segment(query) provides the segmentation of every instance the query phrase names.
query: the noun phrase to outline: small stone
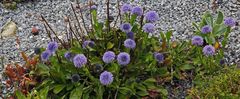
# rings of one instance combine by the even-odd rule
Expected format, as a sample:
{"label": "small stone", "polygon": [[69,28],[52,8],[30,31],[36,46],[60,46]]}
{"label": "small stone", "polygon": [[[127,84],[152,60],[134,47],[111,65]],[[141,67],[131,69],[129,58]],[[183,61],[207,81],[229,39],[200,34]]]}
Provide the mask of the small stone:
{"label": "small stone", "polygon": [[66,16],[65,15],[64,20],[65,22],[69,22],[69,18]]}
{"label": "small stone", "polygon": [[34,36],[38,35],[39,33],[39,29],[35,26],[33,26],[31,31]]}
{"label": "small stone", "polygon": [[1,31],[0,36],[7,37],[15,36],[16,34],[17,29],[17,25],[12,21],[8,21],[10,22],[7,22],[4,26]]}

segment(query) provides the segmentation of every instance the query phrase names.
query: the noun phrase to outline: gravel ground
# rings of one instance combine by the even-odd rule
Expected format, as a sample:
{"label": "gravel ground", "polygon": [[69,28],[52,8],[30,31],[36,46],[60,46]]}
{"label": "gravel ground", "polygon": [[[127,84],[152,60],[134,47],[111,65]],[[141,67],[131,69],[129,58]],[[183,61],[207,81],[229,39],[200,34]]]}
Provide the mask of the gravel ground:
{"label": "gravel ground", "polygon": [[[63,17],[66,16],[72,15],[70,4],[72,2],[68,0],[63,0],[50,2],[45,0],[40,2],[32,2],[19,4],[17,9],[13,11],[5,9],[0,4],[0,15],[3,19],[0,18],[0,28],[9,20],[13,20],[17,24],[18,30],[17,35],[20,39],[21,45],[19,49],[25,51],[29,54],[33,53],[33,49],[36,47],[45,47],[49,40],[45,31],[43,25],[39,20],[39,14],[43,15],[49,22],[51,26],[53,26],[59,35],[63,34],[64,29],[66,28]],[[195,21],[199,21],[202,14],[206,11],[211,10],[212,5],[210,0],[142,0],[145,2],[138,3],[136,2],[141,0],[135,0],[134,5],[139,4],[149,9],[154,10],[158,12],[161,18],[161,20],[156,24],[160,30],[165,31],[169,29],[173,29],[175,30],[174,34],[175,38],[184,40],[192,37],[193,29],[191,23]],[[0,63],[0,65],[13,62],[21,62],[22,59],[19,56],[19,50],[16,46],[15,37],[1,38],[0,41],[1,47],[0,52],[0,56],[4,57],[4,63]],[[229,43],[227,47],[226,58],[227,62],[231,64],[240,62],[240,40],[239,29],[237,26],[230,35],[229,39]],[[232,17],[239,21],[240,19],[240,0],[217,0],[218,9],[224,12],[225,16]],[[103,5],[105,0],[98,0],[98,12],[100,17],[104,18],[105,13]],[[32,35],[31,30],[32,26],[37,26],[40,30],[39,35],[35,36]],[[112,0],[111,6],[112,5],[111,9],[116,9],[116,0]],[[112,10],[111,12],[113,16],[117,16],[117,10]],[[0,66],[0,72],[2,69]],[[127,1],[123,0],[121,1]]]}

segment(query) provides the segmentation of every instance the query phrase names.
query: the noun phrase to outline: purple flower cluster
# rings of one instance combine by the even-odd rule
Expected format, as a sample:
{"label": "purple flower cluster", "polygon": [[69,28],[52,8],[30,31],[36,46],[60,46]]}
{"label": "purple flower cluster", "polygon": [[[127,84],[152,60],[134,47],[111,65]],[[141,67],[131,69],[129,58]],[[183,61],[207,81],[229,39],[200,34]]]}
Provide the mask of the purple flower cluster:
{"label": "purple flower cluster", "polygon": [[90,10],[97,10],[97,6],[96,5],[92,5],[90,8]]}
{"label": "purple flower cluster", "polygon": [[105,52],[102,58],[102,60],[106,63],[110,63],[114,60],[116,55],[115,54],[115,53],[111,51],[106,51],[108,52]]}
{"label": "purple flower cluster", "polygon": [[133,14],[138,16],[142,16],[143,14],[143,9],[141,7],[137,6],[133,8],[131,12]]}
{"label": "purple flower cluster", "polygon": [[161,53],[154,53],[154,58],[159,62],[163,62],[164,60],[164,55]]}
{"label": "purple flower cluster", "polygon": [[192,39],[192,45],[196,45],[199,46],[203,45],[203,41],[204,42],[202,37],[200,36],[194,36]]}
{"label": "purple flower cluster", "polygon": [[147,33],[153,33],[155,30],[155,26],[151,23],[146,23],[143,27],[143,31]]}
{"label": "purple flower cluster", "polygon": [[201,32],[204,34],[210,33],[212,30],[212,28],[208,25],[204,26],[203,25]]}
{"label": "purple flower cluster", "polygon": [[127,48],[134,49],[136,46],[136,44],[134,40],[130,39],[126,39],[124,42],[124,46]]}
{"label": "purple flower cluster", "polygon": [[46,50],[47,51],[44,51],[41,55],[41,60],[43,61],[47,61],[52,54],[58,49],[58,45],[57,42],[50,42],[47,47]]}
{"label": "purple flower cluster", "polygon": [[215,48],[211,45],[206,45],[203,49],[203,51],[204,55],[209,56],[213,56],[215,53]]}
{"label": "purple flower cluster", "polygon": [[132,39],[134,39],[134,33],[132,32],[128,32],[127,34],[126,32],[127,38]]}
{"label": "purple flower cluster", "polygon": [[47,47],[47,51],[48,50],[53,53],[57,50],[58,46],[57,42],[50,42]]}
{"label": "purple flower cluster", "polygon": [[232,27],[236,25],[236,23],[234,19],[230,17],[228,17],[224,19],[224,24],[227,26]]}
{"label": "purple flower cluster", "polygon": [[132,10],[132,6],[129,4],[123,4],[120,10],[121,10],[121,13],[124,14],[130,12]]}
{"label": "purple flower cluster", "polygon": [[64,57],[68,60],[72,61],[73,60],[74,54],[70,52],[66,52],[64,55]]}
{"label": "purple flower cluster", "polygon": [[82,46],[84,49],[88,47],[86,46],[90,47],[94,47],[95,43],[96,42],[89,40],[85,40],[87,41],[84,41]]}
{"label": "purple flower cluster", "polygon": [[41,60],[43,61],[47,61],[52,54],[49,50],[44,51],[41,55]]}
{"label": "purple flower cluster", "polygon": [[159,16],[157,12],[155,11],[150,11],[146,13],[145,17],[146,21],[151,23],[155,22],[159,20]]}
{"label": "purple flower cluster", "polygon": [[125,52],[121,52],[117,57],[118,64],[122,65],[126,65],[130,63],[130,55],[129,54]]}
{"label": "purple flower cluster", "polygon": [[113,74],[111,72],[105,71],[104,72],[100,74],[100,83],[103,85],[108,85],[112,83],[113,81]]}
{"label": "purple flower cluster", "polygon": [[120,27],[120,29],[124,32],[129,33],[127,32],[131,32],[132,26],[128,23],[123,23]]}
{"label": "purple flower cluster", "polygon": [[87,57],[86,59],[85,55],[81,54],[79,54],[75,56],[73,60],[73,62],[75,66],[75,67],[80,68],[84,66],[87,62]]}

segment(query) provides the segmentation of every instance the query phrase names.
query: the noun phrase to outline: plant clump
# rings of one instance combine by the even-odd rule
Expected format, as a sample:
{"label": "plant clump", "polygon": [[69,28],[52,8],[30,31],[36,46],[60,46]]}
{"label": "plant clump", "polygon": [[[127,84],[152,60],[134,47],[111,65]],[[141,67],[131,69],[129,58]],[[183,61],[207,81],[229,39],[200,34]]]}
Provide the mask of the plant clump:
{"label": "plant clump", "polygon": [[[66,33],[67,37],[67,40],[59,39],[55,32],[49,25],[47,21],[42,17],[48,34],[51,41],[46,48],[41,48],[40,53],[36,55],[38,60],[34,67],[36,68],[30,71],[41,83],[37,83],[34,88],[27,92],[27,96],[22,94],[17,89],[16,94],[17,97],[25,97],[36,98],[40,97],[57,99],[60,98],[76,98],[91,99],[100,98],[98,99],[112,98],[116,99],[129,98],[133,99],[138,98],[167,98],[168,96],[167,84],[172,87],[176,87],[177,81],[193,79],[196,77],[209,75],[221,70],[223,64],[222,61],[224,58],[224,49],[228,40],[228,36],[233,26],[234,20],[228,18],[224,18],[223,12],[218,12],[218,17],[213,17],[208,11],[203,15],[202,20],[198,23],[193,23],[193,25],[196,29],[192,39],[185,41],[180,41],[172,40],[173,35],[172,30],[165,32],[159,32],[160,37],[154,36],[150,36],[157,32],[156,23],[160,19],[158,13],[155,11],[143,11],[142,6],[133,6],[127,3],[119,7],[120,11],[117,19],[121,19],[122,23],[120,26],[116,27],[110,25],[111,16],[107,12],[107,19],[105,23],[99,22],[97,15],[97,7],[93,4],[89,4],[89,8],[91,19],[91,29],[85,28],[86,25],[81,26],[78,20],[76,25],[72,26],[72,20],[68,20],[69,24],[69,33]],[[76,12],[73,8],[74,18],[78,19]],[[109,8],[109,0],[107,0],[107,5]],[[84,28],[88,32],[84,33]],[[55,37],[53,38],[51,33],[53,33]],[[81,17],[83,21],[85,19]]]}

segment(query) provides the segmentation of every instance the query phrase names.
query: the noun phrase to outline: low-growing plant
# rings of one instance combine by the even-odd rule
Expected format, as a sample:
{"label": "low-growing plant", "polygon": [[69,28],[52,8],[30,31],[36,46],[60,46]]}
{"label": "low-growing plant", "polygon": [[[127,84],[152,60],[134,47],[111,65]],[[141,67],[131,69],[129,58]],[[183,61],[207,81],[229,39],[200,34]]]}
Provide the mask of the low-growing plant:
{"label": "low-growing plant", "polygon": [[[33,88],[34,91],[27,97],[58,98],[69,98],[73,99],[78,98],[88,99],[117,98],[167,98],[168,91],[163,87],[167,83],[175,84],[174,80],[179,80],[194,79],[195,75],[200,75],[204,76],[215,72],[221,68],[221,59],[223,59],[223,50],[227,37],[231,30],[231,26],[228,25],[226,21],[223,23],[224,16],[220,11],[215,22],[214,18],[207,13],[203,18],[199,25],[193,24],[197,29],[196,34],[191,41],[182,41],[172,40],[172,30],[165,33],[161,32],[159,33],[160,37],[154,36],[150,36],[157,32],[154,22],[159,21],[159,15],[154,11],[145,11],[139,6],[132,7],[130,4],[123,4],[119,9],[119,14],[116,20],[121,19],[121,25],[116,29],[116,25],[109,14],[109,0],[107,2],[107,20],[103,23],[99,22],[97,15],[97,6],[89,3],[90,14],[91,18],[90,29],[86,28],[87,25],[78,21],[79,20],[75,10],[71,4],[74,13],[74,17],[77,21],[77,24],[72,25],[71,17],[67,20],[70,32],[66,34],[67,39],[63,40],[58,37],[55,32],[50,26],[46,20],[42,17],[45,27],[51,41],[46,48],[41,49],[40,54],[40,61],[36,64],[36,68],[30,73],[41,79],[37,79],[42,83]],[[218,37],[222,35],[226,36],[222,42],[222,47],[219,47]],[[17,97],[25,97],[18,91]],[[213,30],[222,32],[214,32],[210,26],[214,27]],[[82,12],[79,13],[83,21]],[[210,16],[210,23],[207,22]],[[45,94],[42,97],[39,93]],[[52,33],[56,36],[52,37],[51,33]],[[202,31],[198,28],[203,28]]]}
{"label": "low-growing plant", "polygon": [[233,68],[225,67],[220,71],[215,74],[213,74],[209,76],[198,79],[195,87],[190,90],[189,91],[189,97],[194,97],[198,99],[207,99],[211,98],[228,99],[236,99],[240,98],[240,85],[239,87],[240,81],[240,70],[237,68]]}

